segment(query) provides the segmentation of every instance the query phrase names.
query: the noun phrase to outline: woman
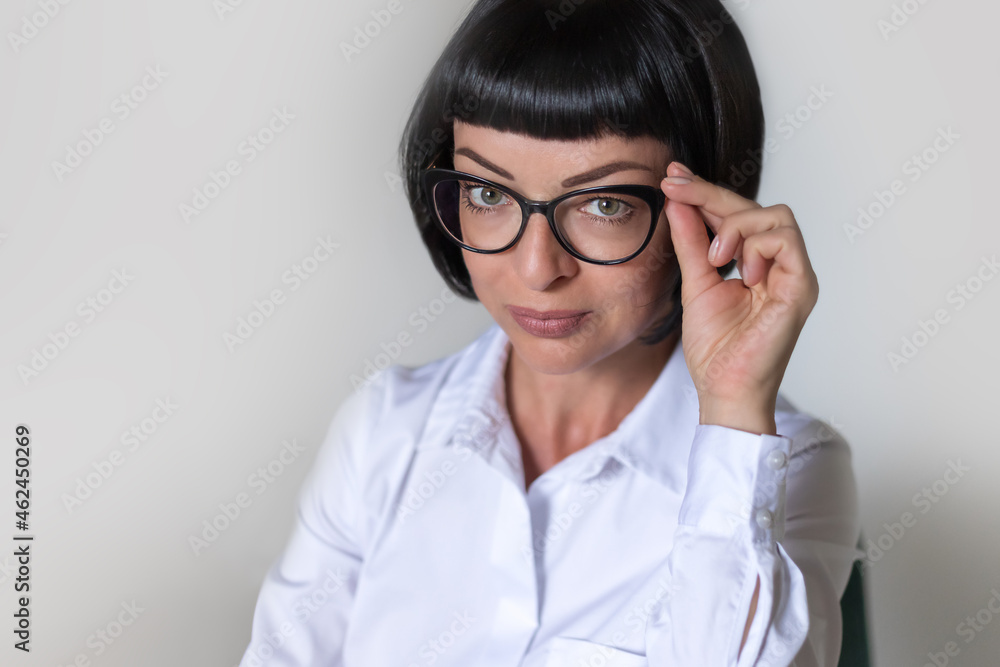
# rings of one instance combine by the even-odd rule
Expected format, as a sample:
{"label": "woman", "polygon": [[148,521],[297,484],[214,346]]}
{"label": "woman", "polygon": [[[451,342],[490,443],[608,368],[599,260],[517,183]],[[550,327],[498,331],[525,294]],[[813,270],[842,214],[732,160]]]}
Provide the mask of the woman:
{"label": "woman", "polygon": [[[777,390],[797,338],[818,297],[818,285],[792,212],[785,206],[762,207],[754,202],[763,126],[759,90],[743,37],[718,1],[590,0],[581,4],[512,0],[482,0],[474,5],[426,80],[400,147],[408,197],[433,262],[453,290],[481,302],[497,323],[464,350],[416,369],[392,366],[341,405],[301,496],[295,532],[263,584],[243,665],[412,665],[515,666],[836,665],[841,637],[839,601],[855,557],[859,530],[849,446],[823,423],[796,410]],[[722,279],[735,263],[741,277]]]}

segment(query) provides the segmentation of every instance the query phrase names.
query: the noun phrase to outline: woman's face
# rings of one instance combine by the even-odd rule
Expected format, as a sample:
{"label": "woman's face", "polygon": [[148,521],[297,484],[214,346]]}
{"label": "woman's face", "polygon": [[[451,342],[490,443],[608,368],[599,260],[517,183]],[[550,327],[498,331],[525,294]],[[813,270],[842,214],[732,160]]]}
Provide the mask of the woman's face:
{"label": "woman's face", "polygon": [[[502,253],[484,254],[463,250],[463,257],[479,300],[509,337],[520,358],[539,373],[562,374],[578,371],[623,350],[641,356],[653,351],[636,340],[673,307],[666,292],[676,267],[666,217],[661,209],[654,235],[645,249],[633,259],[616,265],[598,265],[578,260],[560,246],[543,214],[532,214],[518,243]],[[548,200],[570,191],[600,185],[642,184],[658,188],[671,158],[667,146],[651,137],[629,140],[611,136],[597,140],[544,140],[472,125],[456,120],[454,127],[455,149],[454,168],[501,184],[532,200]],[[515,317],[509,307],[543,311],[564,310],[588,312],[576,327],[564,335],[544,336],[529,332]]]}

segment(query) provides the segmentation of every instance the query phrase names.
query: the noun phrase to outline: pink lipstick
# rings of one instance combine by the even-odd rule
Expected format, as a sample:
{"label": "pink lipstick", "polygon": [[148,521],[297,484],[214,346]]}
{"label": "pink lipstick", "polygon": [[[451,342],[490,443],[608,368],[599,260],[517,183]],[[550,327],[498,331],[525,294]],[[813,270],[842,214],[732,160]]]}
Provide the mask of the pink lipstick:
{"label": "pink lipstick", "polygon": [[568,336],[578,329],[592,311],[578,310],[560,310],[538,311],[531,309],[512,306],[506,306],[512,317],[526,332],[535,336],[547,338],[558,338]]}

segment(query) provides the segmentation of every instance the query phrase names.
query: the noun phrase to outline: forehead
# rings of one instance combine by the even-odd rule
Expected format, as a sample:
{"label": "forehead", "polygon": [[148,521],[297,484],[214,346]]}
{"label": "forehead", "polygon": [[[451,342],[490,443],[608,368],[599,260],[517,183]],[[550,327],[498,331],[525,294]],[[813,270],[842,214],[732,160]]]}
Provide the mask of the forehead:
{"label": "forehead", "polygon": [[654,167],[665,169],[669,161],[669,151],[666,145],[652,137],[625,138],[618,136],[569,140],[555,139],[544,139],[465,123],[456,119],[454,125],[454,148],[471,148],[484,157],[498,161],[503,160],[507,162],[506,166],[512,170],[528,166],[520,160],[530,158],[533,163],[545,162],[558,163],[562,168],[596,166],[617,159],[629,159],[639,161]]}

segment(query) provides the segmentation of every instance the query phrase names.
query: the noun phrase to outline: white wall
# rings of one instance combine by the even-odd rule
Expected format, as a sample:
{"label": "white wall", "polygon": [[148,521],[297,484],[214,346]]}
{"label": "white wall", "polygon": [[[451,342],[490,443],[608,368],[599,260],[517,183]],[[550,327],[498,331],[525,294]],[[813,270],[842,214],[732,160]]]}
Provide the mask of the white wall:
{"label": "white wall", "polygon": [[[212,2],[77,1],[67,4],[16,51],[7,35],[40,10],[36,1],[6,3],[0,18],[0,313],[1,503],[12,513],[15,424],[32,427],[33,653],[25,657],[11,647],[13,558],[0,555],[5,664],[66,665],[82,654],[98,666],[234,665],[242,654],[261,577],[287,539],[296,494],[336,407],[352,389],[350,378],[404,330],[415,340],[394,361],[413,366],[457,350],[492,322],[484,309],[454,302],[422,332],[410,315],[432,304],[444,287],[423,250],[401,190],[390,186],[398,138],[414,94],[465,8],[466,1],[402,2],[403,11],[350,63],[339,47],[385,3],[270,2],[246,0],[220,17]],[[801,407],[840,427],[854,447],[867,536],[890,547],[868,567],[876,655],[882,665],[922,664],[954,640],[960,651],[952,665],[987,665],[1000,651],[1000,618],[970,637],[957,626],[984,608],[1000,581],[996,415],[1000,280],[992,281],[961,307],[948,293],[1000,250],[996,211],[996,6],[967,0],[901,2],[917,12],[886,40],[877,23],[892,16],[892,2],[729,1],[750,43],[765,93],[769,135],[780,149],[767,157],[760,202],[790,204],[801,226],[822,291],[788,369],[783,391]],[[286,299],[246,342],[230,351],[222,337],[276,288]],[[229,528],[196,555],[188,540],[241,492],[253,499]],[[241,170],[204,210],[186,222],[178,209],[233,159]],[[909,362],[893,368],[887,357],[940,309],[947,320]],[[896,178],[905,189],[887,211],[853,239],[844,230]],[[918,180],[904,165],[944,128],[959,137]],[[340,245],[298,289],[282,275],[314,250],[319,236]],[[56,175],[53,165],[103,121],[114,128],[69,174]],[[17,368],[73,323],[79,327],[37,375],[23,380]],[[179,407],[134,449],[119,439],[167,399]],[[269,483],[251,477],[293,439],[306,450]],[[932,506],[913,502],[958,460],[970,469]],[[268,126],[276,109],[286,114],[285,127],[252,161],[240,143]],[[117,618],[122,604],[135,602],[143,611],[110,646],[91,636]],[[832,94],[793,134],[781,123],[823,86]],[[115,100],[141,83],[148,67],[165,72],[130,110]],[[65,501],[89,475],[97,488],[70,509]],[[11,554],[14,517],[6,514],[0,553]],[[914,517],[898,540],[886,529],[906,511]],[[101,313],[77,309],[87,298],[109,298]],[[124,270],[127,286],[111,279]]]}

